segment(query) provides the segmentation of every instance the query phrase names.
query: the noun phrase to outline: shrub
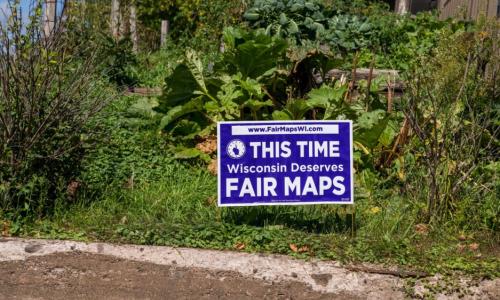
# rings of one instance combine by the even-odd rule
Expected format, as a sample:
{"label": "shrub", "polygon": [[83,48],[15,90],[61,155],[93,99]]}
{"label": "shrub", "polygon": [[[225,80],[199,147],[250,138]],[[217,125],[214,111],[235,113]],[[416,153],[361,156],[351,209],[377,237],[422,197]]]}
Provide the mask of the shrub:
{"label": "shrub", "polygon": [[[410,196],[426,203],[425,216],[429,219],[455,214],[460,208],[466,216],[474,206],[480,206],[496,199],[498,166],[499,127],[498,122],[498,101],[499,97],[498,72],[500,67],[498,53],[499,31],[498,22],[494,21],[490,24],[480,24],[471,32],[460,31],[455,33],[444,31],[439,38],[438,47],[433,50],[431,54],[420,57],[418,65],[409,72],[403,104],[405,115],[416,137],[412,150],[409,154],[417,160],[405,187]],[[464,203],[472,204],[465,209]],[[495,227],[495,222],[490,222],[490,226]]]}
{"label": "shrub", "polygon": [[312,1],[294,0],[290,1],[278,0],[257,0],[251,8],[244,14],[244,18],[250,22],[254,28],[265,28],[267,34],[272,35],[277,35],[283,37],[295,37],[299,44],[302,39],[314,39],[324,32],[326,18],[323,12],[324,6],[318,1]]}
{"label": "shrub", "polygon": [[232,25],[238,22],[246,6],[248,1],[244,0],[214,0],[210,1],[190,0],[143,0],[137,2],[138,17],[141,24],[153,32],[160,32],[160,25],[162,20],[169,20],[170,24],[169,38],[177,44],[181,43],[197,50],[219,50],[220,34],[224,26]]}
{"label": "shrub", "polygon": [[[43,213],[53,206],[56,199],[67,191],[72,192],[68,185],[74,177],[83,153],[82,146],[86,141],[86,136],[92,132],[85,132],[86,123],[107,103],[110,93],[105,90],[105,86],[95,75],[97,49],[88,50],[84,40],[77,40],[75,20],[71,18],[58,22],[49,37],[45,35],[42,28],[42,0],[31,3],[33,8],[28,13],[27,22],[18,12],[19,8],[18,3],[12,3],[10,9],[11,13],[6,23],[0,23],[0,208],[9,209],[22,207],[27,210],[35,209],[39,213]],[[93,53],[83,59],[72,55],[75,53]],[[63,15],[69,13],[63,10]]]}

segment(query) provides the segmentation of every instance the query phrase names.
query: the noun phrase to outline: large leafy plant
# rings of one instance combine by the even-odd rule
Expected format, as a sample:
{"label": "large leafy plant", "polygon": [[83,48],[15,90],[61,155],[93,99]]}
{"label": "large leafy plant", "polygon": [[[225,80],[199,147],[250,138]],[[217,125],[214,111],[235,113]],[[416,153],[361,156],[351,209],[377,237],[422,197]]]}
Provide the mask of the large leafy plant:
{"label": "large leafy plant", "polygon": [[158,111],[165,114],[160,124],[160,128],[174,135],[181,135],[189,140],[196,136],[205,136],[214,131],[216,121],[240,119],[258,119],[270,114],[267,110],[273,103],[262,82],[276,71],[278,63],[283,60],[285,55],[286,44],[283,40],[269,37],[261,32],[253,32],[249,33],[228,29],[224,37],[228,48],[223,60],[215,67],[216,71],[211,73],[204,66],[197,53],[191,50],[187,50],[185,62],[177,66],[172,75],[166,78],[166,88],[157,108]]}
{"label": "large leafy plant", "polygon": [[374,37],[375,32],[373,26],[368,19],[354,15],[355,16],[347,15],[338,15],[340,16],[335,16],[328,21],[328,26],[329,30],[324,33],[322,40],[331,46],[335,50],[345,53],[356,51],[363,48],[370,48],[375,44]]}
{"label": "large leafy plant", "polygon": [[[294,48],[287,48],[286,42],[278,37],[270,37],[263,30],[247,31],[228,27],[224,33],[226,50],[221,61],[217,62],[211,72],[207,69],[194,50],[187,51],[185,61],[179,65],[166,80],[166,88],[156,110],[163,114],[159,128],[173,138],[185,140],[182,144],[191,147],[194,140],[203,140],[214,133],[216,122],[224,120],[270,119],[283,120],[321,119],[325,120],[340,119],[349,119],[355,121],[355,133],[356,147],[367,156],[373,158],[375,152],[390,146],[397,132],[397,121],[392,114],[386,112],[386,104],[378,95],[379,85],[383,78],[372,81],[369,89],[367,83],[358,82],[360,87],[367,93],[360,93],[357,100],[352,99],[352,84],[344,81],[325,82],[326,71],[338,64],[338,59],[329,53],[318,49],[298,51]],[[192,157],[201,154],[191,148],[182,148],[182,157]],[[316,75],[323,79],[316,82]]]}
{"label": "large leafy plant", "polygon": [[254,28],[264,28],[269,35],[276,35],[286,38],[295,38],[299,43],[304,39],[315,39],[324,32],[325,28],[326,17],[323,13],[324,7],[319,1],[309,0],[310,1],[298,0],[257,0],[252,7],[245,12],[244,17]]}
{"label": "large leafy plant", "polygon": [[[396,114],[388,113],[377,99],[372,99],[374,92],[378,89],[375,82],[368,96],[360,96],[358,101],[350,103],[347,100],[349,90],[348,84],[338,81],[332,86],[324,85],[317,89],[311,90],[305,99],[298,99],[290,100],[284,108],[280,110],[275,110],[272,115],[274,120],[302,120],[308,118],[312,118],[322,120],[331,120],[346,119],[354,121],[354,138],[356,149],[369,156],[373,157],[374,152],[382,150],[383,147],[389,147],[392,143],[397,133],[398,121],[401,117]],[[375,106],[373,102],[378,102]]]}

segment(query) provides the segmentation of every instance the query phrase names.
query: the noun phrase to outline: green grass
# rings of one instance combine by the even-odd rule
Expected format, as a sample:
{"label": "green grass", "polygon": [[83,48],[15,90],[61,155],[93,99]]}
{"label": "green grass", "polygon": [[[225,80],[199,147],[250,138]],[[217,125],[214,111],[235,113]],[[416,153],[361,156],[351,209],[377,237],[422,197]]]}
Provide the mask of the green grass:
{"label": "green grass", "polygon": [[[149,245],[161,245],[236,250],[235,245],[246,245],[241,251],[276,253],[286,254],[302,258],[334,259],[346,262],[358,262],[363,261],[394,264],[410,269],[448,274],[459,271],[482,277],[498,277],[498,254],[495,243],[487,244],[481,240],[481,236],[469,237],[462,243],[451,232],[435,229],[425,236],[417,235],[412,231],[400,237],[391,233],[394,228],[375,228],[367,225],[375,226],[390,216],[380,216],[382,220],[360,218],[355,238],[350,230],[325,230],[318,232],[306,226],[301,229],[280,216],[293,216],[295,220],[314,223],[308,212],[323,211],[323,215],[317,217],[316,222],[330,218],[348,218],[351,207],[340,207],[318,206],[238,209],[228,208],[220,209],[215,206],[215,178],[204,170],[175,162],[165,167],[161,178],[155,182],[142,182],[133,187],[111,189],[100,199],[89,203],[81,202],[59,210],[49,219],[37,220],[23,224],[16,235],[50,238],[77,239]],[[468,245],[479,240],[482,250],[457,252],[458,243]],[[289,244],[295,244],[298,248],[307,247],[302,253],[293,252]],[[263,224],[254,224],[258,218]],[[482,252],[482,258],[475,257]]]}
{"label": "green grass", "polygon": [[[329,205],[232,208],[218,208],[216,202],[216,177],[208,173],[203,162],[174,160],[170,143],[156,128],[157,120],[154,115],[140,117],[129,111],[130,105],[138,99],[126,96],[115,104],[95,123],[102,127],[103,135],[96,145],[88,148],[83,170],[79,179],[83,183],[77,199],[70,203],[60,204],[52,215],[43,218],[15,216],[6,212],[0,212],[0,230],[2,224],[9,233],[16,236],[102,241],[151,245],[163,245],[285,254],[301,258],[333,259],[348,262],[371,262],[395,264],[405,268],[448,274],[459,271],[481,277],[499,277],[498,234],[490,231],[472,231],[463,233],[453,224],[430,224],[425,233],[418,233],[415,228],[419,221],[419,205],[401,197],[398,188],[376,183],[368,171],[357,175],[356,202],[354,206]],[[472,243],[479,243],[479,250],[469,250]]]}

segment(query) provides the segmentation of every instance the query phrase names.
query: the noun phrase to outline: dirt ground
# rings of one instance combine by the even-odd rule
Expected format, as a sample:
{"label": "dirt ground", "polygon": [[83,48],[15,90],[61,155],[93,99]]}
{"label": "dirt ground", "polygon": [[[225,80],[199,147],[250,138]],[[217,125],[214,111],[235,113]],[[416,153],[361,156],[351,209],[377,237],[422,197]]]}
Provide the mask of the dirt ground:
{"label": "dirt ground", "polygon": [[[118,244],[0,237],[0,299],[297,299],[360,299],[381,300],[404,299],[408,297],[407,281],[386,271],[398,271],[398,269],[374,265],[360,265],[355,268],[345,266],[336,261],[300,260],[280,255],[159,246],[125,245]],[[437,299],[500,299],[500,279],[476,281],[471,278],[457,275],[451,290],[432,294]],[[428,285],[443,286],[449,284],[438,274],[414,282],[414,296],[421,299],[430,292]]]}
{"label": "dirt ground", "polygon": [[313,291],[303,283],[295,282],[275,282],[246,278],[237,272],[213,271],[205,269],[158,265],[150,263],[128,261],[110,256],[77,252],[70,253],[58,253],[45,256],[31,257],[24,261],[8,261],[0,262],[0,299],[355,299],[351,296],[343,295],[325,294]]}

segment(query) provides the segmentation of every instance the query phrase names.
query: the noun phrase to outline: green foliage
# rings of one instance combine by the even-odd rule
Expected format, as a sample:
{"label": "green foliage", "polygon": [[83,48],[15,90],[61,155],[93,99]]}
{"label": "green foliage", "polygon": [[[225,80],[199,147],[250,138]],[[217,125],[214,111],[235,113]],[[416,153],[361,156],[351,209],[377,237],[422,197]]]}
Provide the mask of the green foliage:
{"label": "green foliage", "polygon": [[111,104],[93,120],[92,127],[99,132],[87,149],[82,164],[82,170],[75,179],[83,184],[82,198],[92,200],[93,197],[98,197],[108,192],[108,186],[114,186],[122,187],[136,184],[142,181],[158,179],[172,160],[172,153],[165,144],[161,135],[156,129],[159,116],[152,109],[157,106],[157,100],[153,98],[124,97],[124,98]]}
{"label": "green foliage", "polygon": [[240,16],[243,12],[247,2],[243,0],[217,0],[211,1],[189,0],[146,0],[137,2],[138,16],[140,23],[155,32],[159,32],[160,26],[162,20],[169,20],[170,24],[170,29],[169,38],[176,43],[181,43],[191,48],[215,51],[219,49],[220,34],[223,27],[231,25],[239,21]]}
{"label": "green foliage", "polygon": [[152,52],[139,52],[133,59],[133,63],[128,63],[125,67],[125,75],[132,79],[135,86],[156,88],[164,85],[166,77],[170,75],[179,63],[185,52],[179,46],[168,44],[165,48]]}
{"label": "green foliage", "polygon": [[[208,72],[196,52],[191,50],[187,51],[184,63],[177,66],[171,76],[167,77],[164,95],[160,99],[159,105],[155,110],[163,114],[159,129],[168,132],[171,137],[182,139],[188,148],[194,146],[192,141],[199,137],[203,138],[214,133],[216,122],[224,120],[266,119],[283,120],[299,120],[313,117],[317,119],[349,119],[355,122],[355,139],[363,157],[367,154],[372,162],[367,165],[373,168],[373,161],[376,160],[385,147],[390,147],[397,133],[397,125],[401,120],[400,116],[387,114],[385,100],[378,97],[379,85],[384,79],[372,80],[370,91],[367,91],[367,82],[358,81],[363,91],[354,104],[348,102],[349,84],[337,81],[330,85],[325,84],[315,90],[315,79],[311,77],[313,70],[324,72],[339,61],[327,53],[315,50],[293,53],[291,58],[285,57],[286,43],[277,37],[269,37],[260,30],[250,32],[229,27],[224,33],[227,50],[221,60],[217,62],[213,72]],[[198,157],[197,151],[190,151],[191,157]]]}
{"label": "green foliage", "polygon": [[375,45],[375,41],[374,36],[376,33],[373,25],[368,18],[348,15],[338,15],[340,16],[335,16],[328,20],[328,27],[330,30],[326,31],[322,36],[322,40],[330,46],[335,52],[347,53],[360,50],[361,49],[372,49]]}
{"label": "green foliage", "polygon": [[368,19],[372,26],[373,30],[372,39],[374,44],[380,52],[377,63],[383,66],[388,66],[396,69],[407,70],[415,60],[416,57],[429,54],[432,49],[436,47],[440,34],[444,30],[450,30],[454,32],[465,28],[466,24],[462,21],[452,20],[442,21],[434,14],[425,12],[417,14],[415,18],[410,18],[388,13],[371,15]]}
{"label": "green foliage", "polygon": [[[473,32],[457,32],[443,31],[438,46],[432,51],[432,55],[420,57],[420,67],[412,69],[403,103],[403,108],[416,136],[411,152],[417,160],[412,173],[411,181],[407,181],[407,188],[412,191],[411,196],[427,204],[423,214],[427,219],[444,218],[455,215],[458,207],[465,208],[463,202],[469,205],[487,208],[490,204],[493,191],[497,190],[495,175],[480,176],[475,170],[482,168],[494,167],[497,160],[498,131],[498,83],[493,74],[499,67],[498,54],[495,50],[498,44],[498,23],[478,24]],[[488,221],[475,226],[491,225],[489,229],[498,228],[498,222],[488,217],[492,211],[485,208],[483,217]]]}
{"label": "green foliage", "polygon": [[254,28],[264,28],[268,35],[275,35],[286,38],[290,37],[295,39],[299,42],[303,39],[314,39],[320,36],[325,30],[324,24],[327,18],[323,14],[323,6],[320,1],[288,0],[256,0],[251,8],[244,13],[244,18],[251,23]]}
{"label": "green foliage", "polygon": [[[78,174],[84,152],[84,147],[95,133],[88,125],[93,117],[108,103],[115,93],[98,74],[100,63],[97,58],[100,48],[93,48],[93,54],[82,59],[82,53],[90,53],[89,45],[79,39],[82,35],[80,19],[70,19],[64,24],[68,27],[56,26],[51,37],[45,37],[43,32],[42,7],[41,2],[36,2],[29,11],[25,11],[27,18],[21,18],[21,14],[11,14],[6,22],[0,24],[0,195],[0,210],[10,210],[25,214],[33,213],[42,215],[52,210],[58,201],[67,202],[71,196],[67,188]],[[19,3],[14,1],[10,11],[17,11]]]}
{"label": "green foliage", "polygon": [[126,38],[117,40],[110,36],[102,35],[97,42],[102,46],[101,59],[102,64],[101,67],[105,76],[113,83],[121,87],[126,86],[135,86],[138,80],[135,75],[128,70],[135,67],[136,67],[138,62],[135,55],[132,51],[132,43],[130,39]]}
{"label": "green foliage", "polygon": [[[283,59],[286,45],[283,40],[271,38],[261,33],[247,33],[230,29],[225,34],[228,47],[217,73],[208,73],[197,53],[192,50],[187,50],[185,62],[177,66],[171,76],[167,77],[165,93],[161,98],[157,111],[165,114],[160,124],[160,129],[173,133],[178,125],[189,126],[192,130],[186,135],[183,131],[185,139],[191,139],[197,135],[205,136],[211,133],[215,127],[216,121],[246,118],[246,110],[251,118],[257,119],[259,115],[266,114],[266,108],[273,105],[264,90],[264,86],[259,82],[274,71],[279,61]],[[187,116],[191,115],[189,123],[178,124],[177,121]]]}
{"label": "green foliage", "polygon": [[[329,46],[333,52],[341,55],[351,61],[357,51],[365,54],[376,53],[376,66],[407,70],[417,55],[428,53],[436,44],[438,34],[444,27],[450,27],[455,31],[464,27],[466,23],[455,21],[441,21],[435,14],[427,13],[420,13],[415,17],[401,16],[388,11],[388,7],[367,1],[331,1],[325,5],[320,1],[288,0],[264,0],[255,2],[245,13],[244,17],[253,28],[263,28],[269,36],[280,36],[300,45],[307,45],[311,42]],[[358,62],[358,67],[362,66],[367,67],[371,59],[364,61]]]}
{"label": "green foliage", "polygon": [[240,30],[231,28],[227,28],[224,33],[224,40],[228,47],[227,53],[224,56],[224,61],[229,65],[228,70],[231,74],[241,73],[244,79],[248,77],[258,79],[278,66],[279,62],[283,60],[287,48],[287,44],[284,40],[277,38],[272,38],[266,35],[261,31],[253,31],[247,32]]}

